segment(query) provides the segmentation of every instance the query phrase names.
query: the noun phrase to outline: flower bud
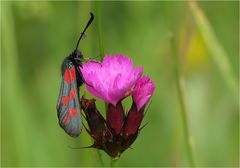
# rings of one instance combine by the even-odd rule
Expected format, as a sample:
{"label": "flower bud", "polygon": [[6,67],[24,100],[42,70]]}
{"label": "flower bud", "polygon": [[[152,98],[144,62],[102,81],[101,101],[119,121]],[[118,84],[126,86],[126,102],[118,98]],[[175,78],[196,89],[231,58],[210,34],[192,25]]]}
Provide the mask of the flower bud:
{"label": "flower bud", "polygon": [[107,111],[107,123],[114,129],[115,133],[115,134],[119,134],[121,131],[124,121],[124,110],[122,106],[121,101],[117,103],[116,107],[110,103],[108,104]]}
{"label": "flower bud", "polygon": [[142,76],[137,82],[135,86],[135,89],[133,93],[133,99],[137,106],[138,111],[140,111],[143,107],[143,110],[151,98],[155,89],[155,86],[153,82],[149,77],[145,76]]}
{"label": "flower bud", "polygon": [[130,136],[134,135],[138,133],[138,130],[140,126],[144,116],[143,111],[142,109],[142,111],[138,111],[137,108],[136,103],[135,105],[134,101],[131,107],[130,111],[129,111],[125,121],[123,133],[124,138],[126,139]]}

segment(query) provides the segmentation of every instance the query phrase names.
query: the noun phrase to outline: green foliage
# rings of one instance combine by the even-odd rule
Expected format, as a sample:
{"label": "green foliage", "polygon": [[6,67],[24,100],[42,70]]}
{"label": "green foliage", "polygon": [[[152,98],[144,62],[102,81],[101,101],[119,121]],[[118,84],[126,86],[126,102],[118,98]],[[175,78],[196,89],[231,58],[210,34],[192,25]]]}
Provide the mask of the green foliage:
{"label": "green foliage", "polygon": [[[119,166],[188,166],[188,159],[186,153],[179,102],[176,88],[174,66],[169,38],[169,29],[166,23],[170,22],[164,15],[164,7],[168,8],[169,16],[173,25],[181,71],[186,85],[184,90],[186,101],[187,113],[195,162],[196,166],[239,166],[239,110],[238,89],[235,85],[239,79],[239,45],[239,2],[200,2],[198,10],[192,10],[187,2],[134,2],[90,2],[44,1],[13,2],[1,1],[1,139],[1,166],[100,166],[97,150],[93,149],[74,150],[68,147],[77,147],[88,146],[93,143],[84,129],[80,137],[75,139],[70,137],[59,127],[55,108],[61,79],[60,68],[62,61],[74,48],[79,35],[89,18],[90,10],[97,16],[87,32],[87,38],[81,42],[80,49],[86,58],[94,58],[103,52],[107,54],[122,53],[131,57],[136,66],[140,65],[144,66],[144,73],[152,78],[156,85],[156,90],[147,114],[142,124],[150,122],[140,133],[138,138],[131,148],[123,154],[119,160]],[[104,153],[100,152],[105,165],[110,165],[110,160]],[[103,101],[97,100],[100,111],[105,114]],[[83,86],[80,90],[81,95],[87,91]],[[204,20],[200,15],[200,9],[204,14]],[[126,109],[130,102],[126,99]],[[232,93],[228,86],[234,88]],[[92,96],[87,92],[88,97]]]}

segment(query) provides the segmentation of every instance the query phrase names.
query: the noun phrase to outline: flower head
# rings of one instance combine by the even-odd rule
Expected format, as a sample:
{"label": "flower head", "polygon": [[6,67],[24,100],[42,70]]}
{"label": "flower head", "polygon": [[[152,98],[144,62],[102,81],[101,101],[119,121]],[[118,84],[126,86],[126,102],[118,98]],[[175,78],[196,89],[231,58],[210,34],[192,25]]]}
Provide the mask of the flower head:
{"label": "flower head", "polygon": [[[113,158],[121,156],[119,155],[130,147],[137,137],[140,129],[139,128],[144,117],[144,109],[152,97],[155,87],[153,82],[149,77],[145,76],[142,77],[143,69],[142,67],[135,68],[130,58],[119,55],[114,55],[114,57],[110,56],[105,56],[102,63],[91,61],[88,62],[81,67],[81,71],[87,87],[88,91],[97,97],[102,99],[108,103],[106,111],[106,120],[97,109],[94,99],[87,99],[83,97],[81,100],[81,106],[86,116],[86,119],[88,123],[88,128],[86,128],[88,132],[94,140],[93,147],[103,150]],[[128,96],[132,96],[133,100],[132,105],[127,114],[125,114],[121,100]]]}
{"label": "flower head", "polygon": [[130,94],[133,87],[138,80],[141,76],[143,71],[142,67],[136,67],[138,68],[133,67],[133,64],[131,59],[120,54],[118,56],[117,54],[113,56],[105,56],[102,62],[103,63],[99,63],[90,61],[83,65],[81,69],[82,74],[84,79],[87,84],[86,86],[89,92],[95,96],[104,100],[114,105],[115,106],[118,102],[129,94]]}

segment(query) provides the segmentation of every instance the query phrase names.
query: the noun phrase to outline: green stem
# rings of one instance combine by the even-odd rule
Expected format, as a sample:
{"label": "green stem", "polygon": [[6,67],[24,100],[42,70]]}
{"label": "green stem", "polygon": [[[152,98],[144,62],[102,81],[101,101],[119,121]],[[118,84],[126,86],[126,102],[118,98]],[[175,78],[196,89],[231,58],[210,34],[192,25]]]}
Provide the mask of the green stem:
{"label": "green stem", "polygon": [[96,1],[95,4],[96,11],[97,23],[97,28],[99,44],[99,55],[102,62],[105,53],[104,52],[103,38],[102,33],[101,18],[101,14],[100,9],[99,2]]}
{"label": "green stem", "polygon": [[171,55],[173,56],[175,73],[178,96],[179,101],[181,110],[181,113],[183,125],[183,129],[185,140],[186,145],[187,147],[187,151],[189,159],[190,166],[193,167],[194,167],[194,160],[192,148],[191,139],[188,122],[186,105],[183,86],[183,79],[180,73],[179,60],[179,56],[178,58],[176,43],[174,38],[172,35],[171,40],[171,46],[173,54]]}
{"label": "green stem", "polygon": [[118,163],[119,159],[117,158],[118,159],[114,158],[111,158],[111,167],[118,167]]}
{"label": "green stem", "polygon": [[[95,4],[96,13],[97,21],[97,25],[99,45],[99,52],[100,60],[102,61],[104,57],[105,53],[104,51],[103,38],[102,34],[101,17],[100,5],[98,1],[96,1]],[[106,110],[108,105],[106,102],[105,104],[105,108]]]}
{"label": "green stem", "polygon": [[231,90],[234,95],[237,95],[234,93],[238,92],[238,84],[236,76],[232,68],[231,64],[229,60],[229,56],[224,48],[220,42],[210,22],[202,9],[201,9],[196,0],[190,0],[192,1],[188,1],[192,14],[194,21],[200,32],[206,45],[208,48],[209,52],[212,57],[214,62],[217,66],[224,80]]}
{"label": "green stem", "polygon": [[[97,29],[99,44],[99,52],[100,60],[102,61],[104,56],[104,52],[103,39],[101,25],[101,15],[100,11],[99,2],[96,1],[95,4],[96,14],[97,20],[96,18],[97,22]],[[97,149],[97,152],[101,167],[105,166],[104,165],[104,164],[100,150]]]}
{"label": "green stem", "polygon": [[178,99],[179,99],[181,115],[182,119],[184,136],[187,150],[187,153],[189,161],[189,165],[192,167],[196,166],[195,165],[194,160],[190,134],[189,129],[187,114],[186,104],[184,95],[183,82],[183,78],[181,74],[180,67],[179,55],[177,49],[176,41],[174,37],[173,28],[173,26],[171,22],[170,23],[171,19],[172,18],[168,17],[167,6],[165,2],[165,14],[167,25],[168,26],[170,31],[170,35],[172,54],[171,53],[174,63],[174,67],[176,82],[177,91],[178,95]]}
{"label": "green stem", "polygon": [[104,167],[104,163],[102,157],[102,156],[99,149],[96,149],[99,160],[101,168],[102,167]]}

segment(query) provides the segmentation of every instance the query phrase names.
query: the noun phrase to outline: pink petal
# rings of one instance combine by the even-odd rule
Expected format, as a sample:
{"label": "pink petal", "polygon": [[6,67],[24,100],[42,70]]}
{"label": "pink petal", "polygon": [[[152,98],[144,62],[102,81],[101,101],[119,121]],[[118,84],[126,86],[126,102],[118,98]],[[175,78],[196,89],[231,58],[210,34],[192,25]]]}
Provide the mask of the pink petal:
{"label": "pink petal", "polygon": [[117,104],[119,100],[123,99],[126,95],[136,83],[141,76],[142,76],[143,68],[141,67],[136,68],[134,67],[131,59],[120,54],[117,54],[112,57],[112,55],[108,56],[106,55],[101,63],[97,63],[93,61],[90,61],[86,63],[81,67],[81,71],[84,79],[86,82],[87,88],[93,95],[102,99],[105,101],[115,105]]}
{"label": "pink petal", "polygon": [[137,106],[138,110],[139,111],[146,106],[146,105],[150,100],[152,96],[155,89],[155,86],[153,82],[149,77],[145,76],[141,78],[137,81],[137,82],[135,86],[135,90],[133,92],[133,99]]}

